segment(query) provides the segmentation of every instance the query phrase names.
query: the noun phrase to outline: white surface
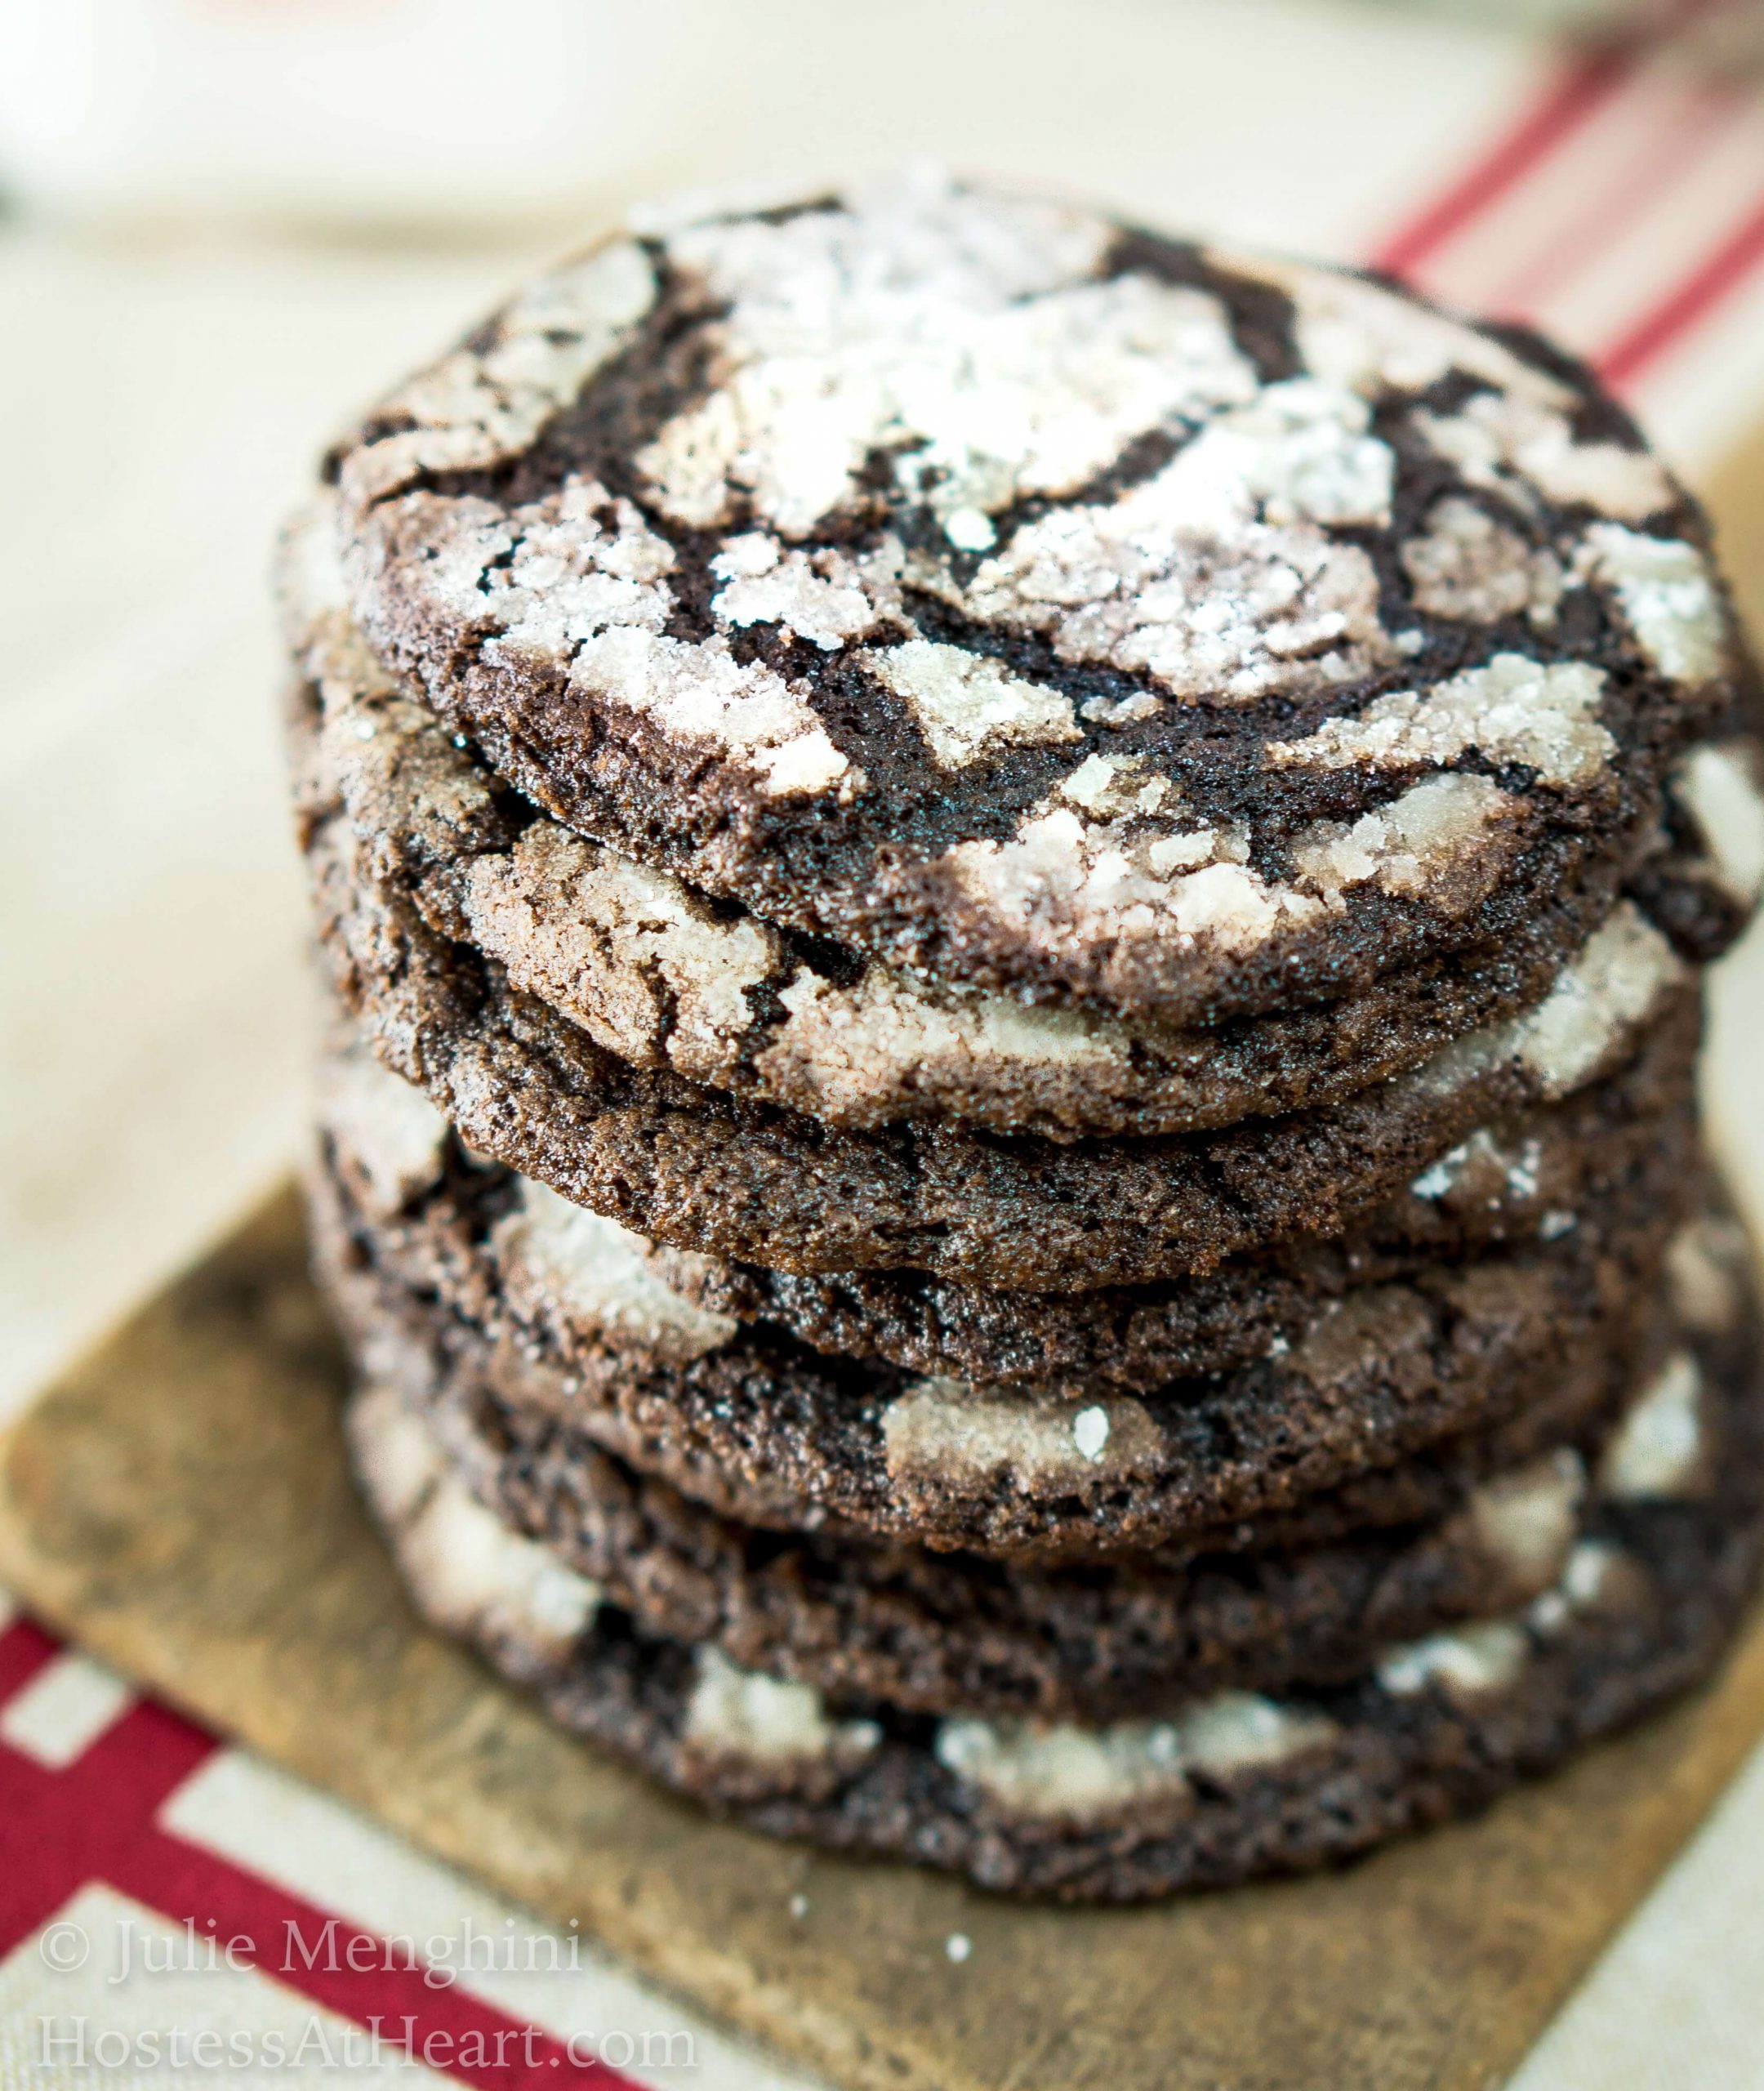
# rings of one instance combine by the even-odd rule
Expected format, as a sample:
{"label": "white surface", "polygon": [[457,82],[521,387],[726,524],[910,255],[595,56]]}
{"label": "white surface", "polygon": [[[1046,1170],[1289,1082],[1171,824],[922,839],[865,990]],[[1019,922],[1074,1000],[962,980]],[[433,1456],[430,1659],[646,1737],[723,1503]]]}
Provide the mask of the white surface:
{"label": "white surface", "polygon": [[51,1768],[63,1768],[79,1757],[119,1715],[135,1696],[126,1681],[80,1652],[69,1651],[56,1656],[0,1710],[0,1740]]}
{"label": "white surface", "polygon": [[[1276,0],[648,0],[639,9],[599,0],[281,0],[275,7],[217,7],[213,0],[9,0],[0,22],[0,167],[22,194],[78,215],[279,214],[305,222],[504,223],[514,214],[589,213],[639,191],[759,180],[795,184],[924,154],[1183,212],[1210,225],[1300,246],[1383,223],[1410,169],[1432,166],[1441,140],[1519,74],[1522,56],[1508,39],[1395,13]],[[1426,81],[1426,95],[1391,92],[1392,64]],[[1327,169],[1325,181],[1290,181],[1296,152]]]}
{"label": "white surface", "polygon": [[349,406],[495,292],[518,256],[413,260],[228,246],[73,243],[0,230],[0,310],[31,319],[0,329],[7,487],[0,539],[8,671],[0,684],[0,943],[7,956],[0,1000],[0,1414],[113,1313],[180,1262],[271,1179],[294,1151],[303,1118],[307,1034],[302,912],[278,744],[277,665],[265,582],[272,533],[318,444]]}

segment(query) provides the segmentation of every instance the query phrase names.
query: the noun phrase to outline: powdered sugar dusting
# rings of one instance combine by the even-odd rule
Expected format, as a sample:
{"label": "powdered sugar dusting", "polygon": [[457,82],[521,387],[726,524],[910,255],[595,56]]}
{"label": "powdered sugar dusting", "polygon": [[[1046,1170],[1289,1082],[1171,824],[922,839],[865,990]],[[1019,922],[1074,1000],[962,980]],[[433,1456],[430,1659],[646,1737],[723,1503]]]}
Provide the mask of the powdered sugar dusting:
{"label": "powdered sugar dusting", "polygon": [[1668,988],[1683,979],[1686,969],[1663,935],[1628,901],[1619,904],[1540,1005],[1509,1027],[1522,1063],[1536,1076],[1547,1097],[1560,1097],[1583,1083],[1648,1017]]}
{"label": "powdered sugar dusting", "polygon": [[1307,369],[1321,379],[1360,394],[1423,390],[1456,369],[1542,408],[1571,407],[1575,395],[1566,385],[1463,321],[1369,280],[1284,258],[1218,251],[1219,265],[1273,283],[1291,297],[1296,308],[1298,346]]}
{"label": "powdered sugar dusting", "polygon": [[1607,1448],[1600,1469],[1601,1485],[1608,1494],[1624,1500],[1671,1498],[1690,1492],[1702,1468],[1704,1444],[1702,1375],[1690,1352],[1677,1352],[1627,1411]]}
{"label": "powdered sugar dusting", "polygon": [[1692,817],[1716,882],[1737,903],[1749,908],[1764,892],[1764,792],[1759,788],[1760,751],[1755,741],[1705,743],[1693,749],[1674,771],[1670,787],[1673,796]]}
{"label": "powdered sugar dusting", "polygon": [[697,1650],[696,1678],[681,1725],[682,1740],[704,1754],[779,1766],[835,1755],[862,1757],[877,1747],[881,1731],[871,1721],[840,1721],[829,1714],[819,1692],[806,1684],[776,1679],[736,1665],[713,1646]]}
{"label": "powdered sugar dusting", "polygon": [[[1184,1026],[1266,1008],[1275,960],[1342,956],[1339,925],[1390,920],[1377,895],[1400,895],[1402,948],[1420,955],[1496,890],[1530,891],[1539,821],[1577,822],[1608,857],[1631,770],[1677,732],[1645,677],[1633,747],[1616,745],[1604,668],[1563,654],[1610,649],[1608,622],[1579,644],[1563,608],[1602,593],[1659,675],[1684,684],[1714,679],[1732,653],[1726,607],[1696,545],[1642,531],[1683,506],[1658,461],[1623,442],[1582,440],[1596,395],[1544,358],[1352,272],[1281,258],[1203,254],[1072,207],[973,189],[918,168],[784,211],[670,216],[646,246],[621,239],[543,283],[392,401],[342,462],[342,529],[353,613],[387,662],[420,674],[429,701],[485,738],[516,733],[536,794],[584,831],[618,831],[715,894],[916,968],[1091,1001],[1128,1017]],[[1704,765],[1684,791],[1731,835],[1733,782]],[[1764,854],[1722,843],[1712,877],[1764,885]],[[509,459],[520,468],[450,486],[444,470]],[[1367,940],[1339,983],[1355,992],[1378,963]],[[1016,831],[984,800],[995,776]],[[1074,749],[1062,784],[1043,751]]]}
{"label": "powdered sugar dusting", "polygon": [[1423,894],[1437,876],[1459,863],[1480,861],[1485,878],[1497,868],[1485,847],[1490,833],[1514,805],[1510,796],[1491,780],[1473,773],[1450,773],[1411,787],[1384,807],[1351,823],[1318,823],[1293,839],[1293,864],[1299,882],[1333,899],[1349,887],[1371,880],[1393,893]]}
{"label": "powdered sugar dusting", "polygon": [[412,381],[384,403],[376,420],[414,425],[366,443],[345,457],[340,481],[345,497],[358,504],[385,498],[426,472],[486,467],[521,450],[555,412],[626,341],[654,301],[657,283],[648,256],[638,243],[618,239],[540,277],[499,315],[487,349],[460,350]]}
{"label": "powdered sugar dusting", "polygon": [[572,478],[557,494],[516,510],[497,553],[507,553],[506,564],[488,564],[464,609],[496,625],[500,633],[486,650],[493,661],[510,647],[564,662],[576,645],[615,626],[638,626],[653,631],[664,623],[674,600],[665,578],[676,564],[672,548],[646,525],[638,510],[626,499],[613,500],[599,484]]}
{"label": "powdered sugar dusting", "polygon": [[1270,763],[1329,769],[1445,765],[1473,750],[1493,760],[1527,764],[1547,782],[1569,786],[1585,783],[1615,756],[1615,743],[1597,716],[1606,680],[1601,671],[1580,662],[1542,664],[1517,653],[1504,653],[1428,690],[1397,692],[1377,698],[1356,718],[1333,718],[1303,740],[1272,744],[1268,751]]}
{"label": "powdered sugar dusting", "polygon": [[1695,684],[1721,673],[1725,659],[1726,622],[1718,589],[1706,561],[1696,547],[1682,540],[1645,536],[1612,523],[1593,525],[1586,534],[1582,568],[1614,593],[1639,646],[1659,672],[1678,683]]}
{"label": "powdered sugar dusting", "polygon": [[754,1019],[746,991],[764,983],[778,963],[776,937],[751,918],[718,921],[702,898],[674,879],[599,849],[549,821],[529,827],[508,854],[480,857],[466,873],[466,913],[476,945],[504,964],[514,984],[572,1015],[607,1049],[640,1066],[665,1059],[695,1080],[728,1079]]}
{"label": "powdered sugar dusting", "polygon": [[891,585],[901,560],[898,546],[858,562],[835,549],[786,551],[766,533],[756,533],[728,540],[711,561],[712,573],[725,582],[711,604],[719,621],[737,628],[776,622],[829,653],[871,631],[893,612],[898,615],[898,589]]}
{"label": "powdered sugar dusting", "polygon": [[895,479],[973,539],[974,521],[1027,493],[1062,492],[1104,468],[1131,438],[1180,412],[1254,396],[1254,374],[1234,347],[1222,308],[1207,294],[1137,274],[1091,281],[1114,235],[1107,222],[1083,212],[966,191],[922,172],[848,194],[840,209],[804,212],[781,222],[729,219],[681,229],[669,238],[669,256],[728,312],[714,325],[722,378],[705,399],[672,420],[637,460],[654,500],[666,515],[697,528],[718,524],[740,498],[786,537],[800,538],[851,499],[866,458],[893,448]]}
{"label": "powdered sugar dusting", "polygon": [[1455,495],[1439,501],[1428,514],[1426,533],[1403,544],[1400,554],[1418,608],[1432,615],[1451,620],[1486,623],[1523,614],[1541,629],[1552,626],[1565,580],[1560,561],[1548,551],[1535,551],[1518,532],[1495,520],[1483,507]]}
{"label": "powdered sugar dusting", "polygon": [[1607,1541],[1584,1539],[1574,1547],[1556,1584],[1538,1597],[1526,1612],[1526,1621],[1534,1630],[1544,1636],[1557,1634],[1570,1625],[1577,1616],[1602,1607],[1621,1591],[1626,1581],[1633,1582],[1637,1572],[1634,1563]]}
{"label": "powdered sugar dusting", "polygon": [[1246,867],[1247,839],[1241,831],[1204,827],[1158,834],[1110,822],[1086,822],[1075,808],[1064,803],[1032,813],[1010,841],[964,843],[949,854],[949,862],[967,893],[1015,923],[1033,945],[1053,950],[1103,934],[1125,938],[1157,937],[1241,950],[1263,941],[1284,925],[1304,921],[1323,910],[1321,899],[1271,881]]}
{"label": "powdered sugar dusting", "polygon": [[[1521,1207],[1535,1198],[1539,1188],[1540,1143],[1535,1138],[1522,1139],[1516,1147],[1503,1146],[1490,1129],[1483,1126],[1437,1161],[1411,1181],[1410,1194],[1432,1202],[1461,1193],[1491,1207],[1508,1204]],[[1573,1229],[1574,1215],[1545,1215],[1544,1239],[1551,1239]]]}
{"label": "powdered sugar dusting", "polygon": [[1175,1723],[1168,1722],[1122,1723],[1102,1730],[1085,1730],[1066,1723],[1039,1728],[1026,1722],[995,1723],[977,1719],[951,1719],[939,1724],[935,1747],[938,1760],[952,1774],[1012,1812],[1034,1817],[1076,1819],[1185,1792],[1187,1781]]}
{"label": "powdered sugar dusting", "polygon": [[[1454,1039],[1404,1079],[1428,1094],[1448,1095],[1503,1064],[1517,1068],[1544,1099],[1557,1100],[1593,1078],[1633,1046],[1643,1027],[1656,1014],[1668,992],[1685,979],[1686,969],[1664,937],[1628,901],[1620,902],[1557,979],[1542,1004],[1517,1017]],[[1424,1174],[1414,1186],[1421,1196],[1441,1195],[1451,1186],[1448,1178],[1438,1192],[1419,1186],[1437,1180]]]}
{"label": "powdered sugar dusting", "polygon": [[688,742],[708,742],[743,757],[769,796],[813,795],[837,786],[848,791],[861,788],[862,777],[831,741],[811,706],[775,672],[761,664],[739,662],[720,638],[697,644],[630,626],[602,631],[580,647],[571,669],[572,682],[634,713],[651,715],[666,730]]}
{"label": "powdered sugar dusting", "polygon": [[439,1169],[448,1131],[448,1121],[422,1090],[382,1065],[367,1048],[359,1046],[345,1054],[326,1056],[319,1074],[318,1103],[320,1125],[336,1134],[364,1179],[365,1201],[372,1212],[382,1217],[395,1212],[416,1192],[434,1181]]}
{"label": "powdered sugar dusting", "polygon": [[1125,1395],[1086,1405],[1024,1391],[994,1391],[951,1379],[924,1380],[890,1403],[881,1417],[884,1446],[889,1474],[903,1478],[951,1476],[968,1485],[991,1479],[1007,1488],[1037,1488],[1059,1482],[1125,1478],[1146,1469],[1162,1455],[1163,1438],[1142,1402]]}
{"label": "powdered sugar dusting", "polygon": [[417,1590],[427,1616],[451,1633],[476,1634],[510,1644],[527,1662],[556,1661],[594,1623],[602,1598],[598,1585],[573,1572],[541,1545],[505,1527],[448,1469],[440,1449],[423,1424],[405,1410],[395,1389],[376,1384],[364,1390],[352,1407],[349,1425],[363,1482],[381,1518],[388,1525],[400,1565]]}
{"label": "powdered sugar dusting", "polygon": [[1744,1307],[1746,1280],[1752,1259],[1752,1246],[1745,1229],[1737,1220],[1706,1214],[1678,1230],[1668,1249],[1667,1268],[1674,1308],[1682,1325],[1690,1331],[1707,1335],[1726,1335],[1736,1326]]}
{"label": "powdered sugar dusting", "polygon": [[1413,1696],[1434,1686],[1454,1697],[1472,1701],[1501,1692],[1516,1682],[1528,1658],[1530,1647],[1523,1628],[1510,1621],[1494,1620],[1442,1633],[1388,1652],[1377,1665],[1377,1681],[1395,1697]]}
{"label": "powdered sugar dusting", "polygon": [[1356,425],[1356,416],[1316,412],[1316,388],[1272,388],[1254,408],[1218,418],[1152,478],[1104,506],[1058,509],[1022,528],[958,590],[942,583],[972,617],[1047,635],[1061,658],[1146,673],[1174,693],[1241,698],[1346,680],[1400,654],[1380,621],[1376,572],[1361,547],[1330,538],[1321,523],[1374,519],[1388,507],[1390,453]]}
{"label": "powdered sugar dusting", "polygon": [[1002,1072],[1043,1067],[1127,1075],[1132,1040],[1122,1026],[1087,1012],[1026,1006],[999,995],[940,997],[873,966],[851,988],[840,988],[805,967],[778,995],[787,1017],[754,1061],[755,1071],[802,1106],[836,1120],[855,1120],[889,1098],[955,1096]]}
{"label": "powdered sugar dusting", "polygon": [[951,645],[916,640],[867,657],[867,663],[883,684],[907,702],[938,762],[947,768],[963,767],[1000,745],[1072,740],[1080,737],[1071,698],[1058,690],[1041,687],[1008,672],[1002,664]]}
{"label": "powdered sugar dusting", "polygon": [[1503,1565],[1521,1594],[1531,1595],[1555,1581],[1575,1538],[1578,1514],[1587,1483],[1584,1464],[1575,1452],[1564,1448],[1526,1468],[1482,1483],[1471,1496],[1468,1514],[1472,1527],[1480,1543]]}
{"label": "powdered sugar dusting", "polygon": [[675,1362],[687,1362],[733,1340],[739,1328],[733,1318],[697,1307],[668,1286],[648,1258],[648,1243],[611,1220],[569,1202],[546,1186],[523,1179],[519,1204],[495,1224],[491,1246],[516,1286],[524,1286],[543,1312],[567,1317],[572,1334],[590,1342],[597,1336],[641,1344]]}
{"label": "powdered sugar dusting", "polygon": [[934,1752],[944,1768],[1014,1814],[1078,1820],[1184,1794],[1192,1771],[1217,1779],[1271,1768],[1329,1745],[1339,1733],[1334,1723],[1321,1714],[1248,1693],[1227,1692],[1199,1703],[1174,1719],[1121,1722],[1093,1729],[1066,1723],[1038,1725],[1025,1721],[945,1720],[938,1728]]}
{"label": "powdered sugar dusting", "polygon": [[1533,506],[1532,488],[1559,503],[1584,505],[1614,519],[1636,522],[1672,504],[1678,497],[1668,475],[1651,455],[1610,444],[1584,444],[1576,439],[1566,415],[1534,397],[1483,392],[1471,398],[1457,414],[1444,417],[1419,410],[1414,421],[1434,450],[1458,466],[1468,484],[1501,493],[1523,509]]}

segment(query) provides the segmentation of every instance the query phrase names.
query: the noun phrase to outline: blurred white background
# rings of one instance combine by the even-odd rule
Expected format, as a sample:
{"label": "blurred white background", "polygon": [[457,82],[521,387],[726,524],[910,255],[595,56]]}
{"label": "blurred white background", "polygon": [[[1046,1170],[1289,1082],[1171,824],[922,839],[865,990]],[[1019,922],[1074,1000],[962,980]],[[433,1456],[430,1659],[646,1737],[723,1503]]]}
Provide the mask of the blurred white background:
{"label": "blurred white background", "polygon": [[[1358,163],[1374,178],[1388,169],[1338,145],[1371,129],[1428,164],[1441,124],[1520,61],[1513,45],[1373,10],[1268,0],[11,0],[0,16],[0,181],[45,215],[128,227],[227,221],[462,240],[581,223],[644,192],[758,178],[783,186],[923,153],[1102,192],[1287,243],[1339,231],[1343,201],[1376,218],[1388,202],[1340,193]],[[1382,55],[1394,35],[1437,56],[1439,100],[1391,96]],[[1294,150],[1307,144],[1336,163],[1326,185],[1294,183]]]}

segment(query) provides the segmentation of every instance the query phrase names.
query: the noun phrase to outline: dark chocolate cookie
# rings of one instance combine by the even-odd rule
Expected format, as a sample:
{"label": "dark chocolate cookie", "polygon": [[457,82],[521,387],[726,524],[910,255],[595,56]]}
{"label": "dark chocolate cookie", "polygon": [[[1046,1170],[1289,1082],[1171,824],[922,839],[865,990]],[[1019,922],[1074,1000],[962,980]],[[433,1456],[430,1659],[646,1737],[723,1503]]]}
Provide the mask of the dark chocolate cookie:
{"label": "dark chocolate cookie", "polygon": [[585,1206],[670,1244],[794,1272],[916,1267],[972,1283],[1036,1291],[1076,1291],[1181,1276],[1293,1235],[1340,1233],[1488,1121],[1570,1094],[1629,1063],[1650,1039],[1676,1067],[1667,1088],[1677,1095],[1701,1020],[1694,976],[1631,903],[1620,903],[1536,1008],[1456,1041],[1414,1069],[1330,1105],[1206,1133],[1062,1141],[911,1121],[867,1132],[840,1132],[804,1114],[732,1096],[662,1069],[635,1069],[549,1005],[514,988],[501,964],[430,928],[408,894],[379,876],[373,848],[321,787],[302,818],[321,952],[334,987],[385,1061],[427,1091],[470,1144]]}
{"label": "dark chocolate cookie", "polygon": [[781,211],[709,217],[609,242],[540,280],[374,412],[332,461],[352,606],[382,661],[417,678],[439,716],[474,738],[497,771],[570,826],[766,916],[930,978],[1179,1027],[1334,998],[1429,957],[1521,934],[1552,895],[1596,885],[1665,814],[1668,781],[1697,742],[1728,729],[1748,672],[1698,510],[1588,372],[1518,330],[1475,328],[1392,287],[1324,265],[1205,252],[1058,205],[908,176]]}
{"label": "dark chocolate cookie", "polygon": [[[421,1612],[538,1694],[555,1719],[711,1808],[765,1831],[955,1869],[989,1888],[1071,1899],[1125,1900],[1336,1862],[1396,1835],[1474,1808],[1702,1677],[1717,1659],[1756,1581],[1764,1539],[1764,1411],[1757,1380],[1756,1321],[1747,1301],[1743,1326],[1682,1354],[1606,1451],[1602,1506],[1549,1585],[1520,1606],[1379,1650],[1352,1680],[1265,1694],[1227,1689],[1151,1716],[1083,1725],[963,1712],[933,1719],[868,1695],[835,1695],[740,1666],[712,1640],[694,1645],[656,1635],[550,1547],[513,1531],[481,1505],[390,1393],[368,1394],[352,1417],[357,1468]],[[1725,1416],[1720,1458],[1698,1457],[1699,1418],[1717,1409]]]}
{"label": "dark chocolate cookie", "polygon": [[[1386,1488],[1392,1469],[1466,1436],[1516,1426],[1499,1450],[1517,1461],[1571,1431],[1610,1395],[1615,1358],[1635,1340],[1674,1220],[1671,1209],[1522,1251],[1434,1268],[1316,1302],[1307,1321],[1236,1370],[1134,1390],[1001,1388],[916,1375],[883,1361],[827,1358],[773,1327],[711,1314],[670,1291],[634,1237],[537,1186],[497,1177],[490,1205],[463,1222],[372,1219],[352,1200],[343,1170],[318,1170],[312,1186],[320,1271],[375,1376],[400,1380],[425,1400],[463,1369],[510,1404],[550,1414],[691,1494],[755,1524],[840,1528],[988,1554],[1058,1556],[1205,1544],[1222,1525],[1305,1518],[1320,1493]],[[443,1193],[443,1202],[475,1197],[467,1170]]]}
{"label": "dark chocolate cookie", "polygon": [[[381,880],[404,895],[430,930],[495,959],[512,985],[577,1022],[609,1054],[855,1130],[926,1117],[1049,1136],[1196,1130],[1327,1102],[1414,1066],[1457,1037],[1538,1002],[1615,899],[1615,858],[1576,887],[1546,895],[1526,922],[1499,943],[1412,965],[1343,999],[1184,1032],[1080,1010],[1033,1007],[993,990],[956,993],[915,981],[844,948],[791,934],[563,827],[507,787],[373,658],[346,614],[322,510],[291,529],[284,542],[282,589],[291,645],[309,687],[295,721],[317,740],[301,759],[342,809]],[[1660,918],[1699,956],[1719,937],[1706,926],[1716,862],[1666,852],[1652,834],[1629,868]],[[1718,758],[1699,749],[1696,776]]]}
{"label": "dark chocolate cookie", "polygon": [[[1526,1248],[1579,1231],[1581,1247],[1691,1209],[1702,1168],[1694,1090],[1686,1067],[1677,1095],[1663,1108],[1652,1054],[1564,1102],[1475,1132],[1344,1237],[1295,1241],[1224,1264],[1206,1276],[1081,1293],[1000,1292],[906,1271],[797,1277],[626,1237],[669,1291],[718,1318],[777,1325],[817,1349],[853,1358],[878,1358],[930,1376],[1085,1390],[1127,1389],[1227,1369],[1295,1339],[1327,1300],[1490,1249]],[[467,1157],[436,1108],[344,1031],[324,1057],[318,1087],[318,1121],[350,1206],[378,1228],[377,1246],[411,1282],[481,1321],[497,1318],[506,1282],[495,1221],[532,1191],[483,1157]],[[593,1352],[602,1336],[596,1318],[576,1329],[567,1291],[552,1289],[543,1309],[555,1355]]]}
{"label": "dark chocolate cookie", "polygon": [[1660,1110],[1654,1072],[1642,1062],[1564,1102],[1477,1130],[1343,1237],[1299,1238],[1225,1263],[1209,1273],[1156,1284],[1071,1293],[1004,1292],[909,1270],[792,1274],[655,1244],[652,1259],[675,1290],[712,1312],[779,1324],[818,1350],[881,1358],[928,1375],[1009,1384],[1128,1387],[1230,1368],[1290,1338],[1323,1300],[1369,1284],[1406,1278],[1428,1264],[1479,1248],[1554,1240],[1578,1228],[1633,1224],[1635,1215],[1680,1209],[1696,1182],[1699,1166],[1695,1098],[1687,1076],[1678,1102]]}
{"label": "dark chocolate cookie", "polygon": [[1446,1514],[1429,1521],[1365,1528],[1318,1545],[1229,1550],[1174,1563],[1152,1556],[1043,1567],[810,1533],[790,1537],[730,1521],[621,1461],[552,1415],[505,1402],[462,1371],[421,1410],[386,1384],[371,1393],[407,1408],[406,1429],[426,1431],[500,1527],[537,1540],[661,1638],[715,1644],[733,1663],[842,1699],[877,1698],[905,1710],[1100,1721],[1158,1711],[1227,1688],[1265,1692],[1343,1682],[1363,1673],[1383,1647],[1524,1603],[1556,1582],[1575,1544],[1604,1535],[1617,1508],[1637,1498],[1691,1493],[1728,1449],[1721,1392],[1702,1386],[1689,1349],[1665,1326],[1650,1334],[1641,1366],[1569,1440],[1471,1487]]}

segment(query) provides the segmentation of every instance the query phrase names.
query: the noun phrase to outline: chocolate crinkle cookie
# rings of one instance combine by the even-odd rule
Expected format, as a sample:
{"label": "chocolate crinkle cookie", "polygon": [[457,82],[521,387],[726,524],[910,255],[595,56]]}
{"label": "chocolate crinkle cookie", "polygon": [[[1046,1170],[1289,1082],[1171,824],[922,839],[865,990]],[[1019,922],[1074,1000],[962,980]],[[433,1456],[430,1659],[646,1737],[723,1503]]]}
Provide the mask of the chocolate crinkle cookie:
{"label": "chocolate crinkle cookie", "polygon": [[1704,973],[1745,927],[1764,882],[1764,702],[1699,509],[1589,372],[1532,334],[1443,311],[1388,280],[1155,234],[1083,207],[913,172],[779,207],[653,214],[531,283],[337,443],[279,548],[292,791],[328,1002],[309,1187],[315,1261],[357,1371],[347,1427],[358,1475],[417,1604],[586,1740],[757,1830],[953,1869],[998,1891],[1117,1901],[1325,1865],[1491,1799],[1704,1674],[1718,1658],[1764,1554],[1764,1409],[1750,1249],[1702,1147],[1695,1085]]}

